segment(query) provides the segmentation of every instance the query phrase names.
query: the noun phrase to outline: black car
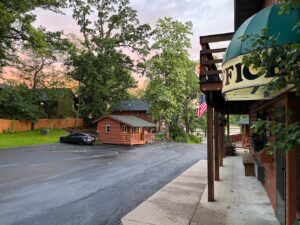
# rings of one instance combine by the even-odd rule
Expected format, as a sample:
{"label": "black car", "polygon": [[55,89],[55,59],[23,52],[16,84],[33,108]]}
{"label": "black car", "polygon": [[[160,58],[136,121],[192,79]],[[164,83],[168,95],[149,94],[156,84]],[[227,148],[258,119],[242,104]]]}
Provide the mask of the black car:
{"label": "black car", "polygon": [[94,144],[96,139],[95,138],[95,137],[89,134],[83,133],[72,133],[67,136],[64,136],[60,137],[60,142],[63,143],[67,143],[82,144]]}

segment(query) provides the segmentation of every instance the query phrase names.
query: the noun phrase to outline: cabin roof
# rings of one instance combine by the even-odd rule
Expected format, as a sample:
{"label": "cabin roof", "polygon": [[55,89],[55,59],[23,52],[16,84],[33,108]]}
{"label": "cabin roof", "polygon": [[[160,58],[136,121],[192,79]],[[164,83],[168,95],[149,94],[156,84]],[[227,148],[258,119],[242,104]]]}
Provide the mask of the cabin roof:
{"label": "cabin roof", "polygon": [[146,101],[138,99],[133,99],[131,100],[127,100],[121,101],[112,106],[112,110],[113,112],[120,111],[148,111],[149,109],[149,103],[146,102]]}
{"label": "cabin roof", "polygon": [[152,123],[135,116],[119,115],[109,115],[107,116],[106,116],[94,121],[95,122],[97,122],[107,117],[111,118],[112,119],[120,122],[131,127],[156,127],[156,124]]}
{"label": "cabin roof", "polygon": [[237,124],[244,125],[249,125],[249,118],[245,118],[241,119],[241,120],[237,122]]}

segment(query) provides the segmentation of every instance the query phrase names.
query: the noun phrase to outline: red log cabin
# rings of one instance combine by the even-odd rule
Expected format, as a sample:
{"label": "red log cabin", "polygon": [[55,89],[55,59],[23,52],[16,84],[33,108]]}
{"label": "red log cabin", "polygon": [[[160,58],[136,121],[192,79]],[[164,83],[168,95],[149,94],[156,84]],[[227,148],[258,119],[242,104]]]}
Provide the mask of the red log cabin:
{"label": "red log cabin", "polygon": [[98,124],[97,128],[98,134],[98,140],[105,144],[113,144],[136,145],[149,143],[153,143],[154,137],[153,130],[156,126],[155,124],[135,116],[127,115],[108,115],[96,121]]}

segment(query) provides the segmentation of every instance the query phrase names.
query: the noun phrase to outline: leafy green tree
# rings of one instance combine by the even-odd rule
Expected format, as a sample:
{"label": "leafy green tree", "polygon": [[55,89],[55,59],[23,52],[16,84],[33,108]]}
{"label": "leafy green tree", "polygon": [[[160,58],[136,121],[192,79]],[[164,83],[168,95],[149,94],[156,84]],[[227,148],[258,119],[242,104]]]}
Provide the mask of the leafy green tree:
{"label": "leafy green tree", "polygon": [[178,105],[172,89],[171,87],[168,87],[164,85],[161,81],[157,80],[152,80],[147,87],[146,92],[146,98],[150,104],[150,113],[153,120],[159,121],[164,120],[169,125],[171,121],[173,115],[177,114],[178,112]]}
{"label": "leafy green tree", "polygon": [[55,87],[59,86],[62,87],[66,83],[65,69],[63,66],[65,61],[67,57],[67,51],[71,45],[67,39],[61,37],[61,32],[44,32],[46,40],[45,45],[33,48],[27,46],[23,46],[19,48],[20,52],[15,59],[11,62],[11,66],[17,71],[14,73],[17,78],[17,82],[24,84],[34,91],[37,89],[48,87]]}
{"label": "leafy green tree", "polygon": [[7,85],[0,92],[0,118],[14,119],[19,120],[29,120],[33,122],[37,119],[44,115],[36,103],[31,90],[29,90],[26,86],[22,85],[13,86]]}
{"label": "leafy green tree", "polygon": [[193,124],[195,119],[196,119],[196,104],[197,100],[199,101],[200,94],[199,89],[199,81],[195,70],[197,63],[190,60],[186,63],[185,84],[184,88],[183,109],[182,114],[181,116],[183,120],[185,125],[185,129],[187,133],[190,133],[191,129],[191,124]]}
{"label": "leafy green tree", "polygon": [[[127,89],[135,87],[136,83],[131,74],[133,71],[138,72],[143,72],[143,64],[144,58],[148,53],[148,39],[150,30],[150,26],[146,24],[140,24],[137,18],[137,12],[129,6],[129,0],[106,0],[100,1],[96,0],[84,1],[77,0],[71,5],[75,8],[73,16],[77,21],[84,39],[81,48],[76,48],[72,53],[68,64],[71,69],[70,76],[79,82],[79,106],[82,115],[96,118],[104,115],[108,113],[112,104],[127,97]],[[90,20],[91,15],[98,15],[95,21]],[[134,59],[139,58],[139,60]]]}
{"label": "leafy green tree", "polygon": [[62,0],[21,0],[4,0],[0,2],[0,65],[0,69],[9,63],[15,55],[15,53],[19,45],[24,45],[29,46],[32,48],[39,48],[47,43],[44,29],[40,28],[36,28],[31,24],[35,21],[36,17],[32,12],[35,8],[41,8],[59,13],[59,9],[66,6],[66,1]]}
{"label": "leafy green tree", "polygon": [[200,128],[204,131],[206,137],[207,131],[207,113],[205,113],[201,116],[203,117],[198,118],[199,124],[200,124]]}
{"label": "leafy green tree", "polygon": [[[150,114],[154,120],[163,120],[166,124],[168,132],[173,118],[178,118],[178,115],[181,115],[183,111],[183,103],[185,96],[185,91],[187,68],[191,65],[188,56],[188,49],[191,46],[189,37],[191,34],[192,22],[183,23],[172,20],[172,18],[159,19],[156,25],[156,29],[154,31],[154,43],[151,49],[154,55],[147,63],[147,77],[151,80],[146,91],[146,97],[150,104]],[[167,133],[167,139],[169,139],[169,133]]]}

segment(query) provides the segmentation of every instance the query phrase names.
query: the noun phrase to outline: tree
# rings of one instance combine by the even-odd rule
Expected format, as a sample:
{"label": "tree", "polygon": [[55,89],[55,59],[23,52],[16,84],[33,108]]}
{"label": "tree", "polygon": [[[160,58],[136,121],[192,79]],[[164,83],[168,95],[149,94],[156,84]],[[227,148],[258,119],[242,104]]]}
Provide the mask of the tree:
{"label": "tree", "polygon": [[[72,53],[68,64],[71,69],[70,76],[79,82],[79,104],[80,110],[83,116],[89,116],[96,118],[104,115],[108,113],[112,104],[127,97],[127,89],[135,87],[136,83],[130,74],[134,71],[142,73],[144,57],[148,54],[148,41],[150,26],[146,24],[140,24],[137,18],[137,12],[130,7],[128,0],[108,0],[98,1],[99,0],[82,1],[78,0],[73,3],[74,11],[73,16],[77,21],[84,38],[81,48],[76,48]],[[89,19],[92,14],[96,14],[97,18],[94,22]],[[140,58],[138,61],[132,58]]]}
{"label": "tree", "polygon": [[185,129],[187,133],[190,133],[191,129],[191,124],[193,124],[195,119],[196,119],[196,107],[197,99],[199,102],[199,95],[200,97],[199,88],[199,81],[195,70],[197,63],[190,60],[189,61],[186,65],[187,65],[185,76],[184,96],[183,103],[183,109],[182,116],[181,116],[184,121],[185,125]]}
{"label": "tree", "polygon": [[66,6],[66,1],[62,0],[34,0],[36,1],[28,0],[10,0],[8,1],[0,1],[0,12],[1,16],[0,21],[0,69],[9,63],[15,55],[15,50],[20,44],[32,47],[33,48],[39,48],[46,43],[44,29],[40,28],[35,28],[32,24],[36,18],[32,11],[37,8],[41,8],[59,13],[59,9]]}
{"label": "tree", "polygon": [[29,120],[32,122],[44,115],[37,104],[35,104],[35,100],[33,96],[31,91],[26,86],[22,85],[18,85],[14,86],[10,85],[6,85],[0,92],[0,118],[4,118],[20,120]]}
{"label": "tree", "polygon": [[207,134],[207,113],[204,113],[201,117],[197,119],[199,122],[199,124],[201,128],[204,132],[205,134],[205,138]]}
{"label": "tree", "polygon": [[177,113],[178,113],[178,104],[174,95],[172,88],[165,86],[161,81],[157,80],[152,80],[147,87],[145,96],[150,105],[149,114],[150,112],[151,118],[155,121],[165,121],[167,126],[168,126],[167,129],[169,129],[171,120],[173,116]]}
{"label": "tree", "polygon": [[17,82],[24,84],[34,91],[37,89],[48,87],[61,87],[65,84],[66,80],[64,64],[64,61],[67,57],[67,50],[71,45],[67,39],[61,37],[61,32],[45,32],[45,41],[44,45],[33,48],[26,46],[20,46],[20,52],[16,57],[11,63],[11,67],[15,68],[16,70],[15,74],[17,78]]}
{"label": "tree", "polygon": [[[183,23],[175,21],[170,18],[159,19],[156,25],[156,29],[154,31],[154,43],[151,48],[154,55],[147,63],[147,77],[151,80],[146,91],[146,97],[150,104],[150,114],[154,120],[163,120],[166,124],[168,132],[172,122],[172,118],[178,119],[178,115],[181,115],[183,110],[183,101],[185,97],[186,74],[191,70],[187,70],[191,64],[188,58],[188,54],[187,49],[191,46],[189,36],[191,34],[192,22]],[[169,135],[167,132],[167,139],[169,139]]]}

